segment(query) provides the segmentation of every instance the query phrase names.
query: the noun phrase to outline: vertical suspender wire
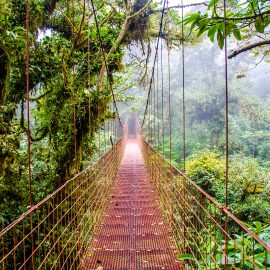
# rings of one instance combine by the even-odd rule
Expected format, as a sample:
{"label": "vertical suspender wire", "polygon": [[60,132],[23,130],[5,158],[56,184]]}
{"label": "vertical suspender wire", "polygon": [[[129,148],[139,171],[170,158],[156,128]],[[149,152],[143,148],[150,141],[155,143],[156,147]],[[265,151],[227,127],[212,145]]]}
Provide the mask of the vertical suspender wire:
{"label": "vertical suspender wire", "polygon": [[155,73],[154,71],[153,80],[153,98],[152,102],[153,110],[153,144],[152,144],[155,149],[156,141],[156,107],[155,105],[156,97],[155,80]]}
{"label": "vertical suspender wire", "polygon": [[152,90],[153,78],[154,73],[155,69],[156,59],[158,55],[157,52],[161,38],[162,30],[163,26],[163,22],[165,10],[166,4],[166,0],[164,0],[163,5],[161,17],[159,32],[157,42],[156,48],[157,48],[154,58],[154,63],[153,65],[151,77],[148,90],[148,95],[146,104],[143,118],[142,127],[142,129],[145,123],[146,117],[146,113],[149,105],[151,90]]}
{"label": "vertical suspender wire", "polygon": [[[111,119],[110,123],[111,121],[111,126],[110,139],[109,137],[112,147],[114,146],[114,135],[115,131],[114,133],[115,120],[113,119]],[[110,108],[110,109],[113,115],[113,107],[111,103]]]}
{"label": "vertical suspender wire", "polygon": [[[228,54],[227,33],[227,23],[226,4],[226,0],[223,0],[224,16],[224,45],[225,75],[225,107],[225,119],[226,125],[225,123],[226,143],[226,176],[225,197],[225,207],[228,208],[228,194],[229,172],[229,108],[228,103],[229,105],[228,86]],[[229,242],[228,235],[228,216],[226,213],[225,224],[225,270],[229,268],[227,268],[228,262],[228,240]]]}
{"label": "vertical suspender wire", "polygon": [[[120,117],[118,109],[114,92],[113,87],[113,83],[111,79],[107,61],[102,41],[101,36],[99,29],[98,22],[93,0],[90,0],[93,12],[96,28],[97,32],[97,36],[99,40],[102,55],[106,70],[107,74],[107,77],[109,81],[109,85],[113,101],[114,108],[117,116],[121,131],[121,136],[123,136],[123,132],[124,132],[122,123]],[[99,132],[99,138],[100,136],[100,130]],[[100,138],[99,141],[100,143]],[[99,155],[100,157],[100,152]]]}
{"label": "vertical suspender wire", "polygon": [[[169,155],[170,167],[170,173],[172,177],[172,123],[171,104],[171,71],[170,60],[171,50],[169,40],[167,42],[167,53],[168,71],[168,114],[169,132],[169,151],[170,151]],[[168,9],[169,0],[167,0],[167,7]]]}
{"label": "vertical suspender wire", "polygon": [[[100,159],[101,155],[101,141],[100,126],[100,96],[98,95],[97,109],[98,119],[98,156]],[[100,93],[99,89],[97,89],[99,93]],[[98,79],[98,74],[97,76],[97,81]]]}
{"label": "vertical suspender wire", "polygon": [[149,114],[149,123],[150,129],[149,127],[150,135],[150,139],[149,141],[151,145],[152,143],[152,90],[150,93],[150,99]]}
{"label": "vertical suspender wire", "polygon": [[[150,108],[151,122],[150,120],[151,124],[151,145],[153,145],[153,85],[152,83],[150,98]],[[152,82],[154,83],[154,78],[152,78]]]}
{"label": "vertical suspender wire", "polygon": [[[111,148],[113,146],[112,139],[111,140],[112,136],[112,121],[113,120],[109,119],[108,126],[108,141],[109,147],[111,144]],[[110,112],[112,112],[112,104],[110,104]]]}
{"label": "vertical suspender wire", "polygon": [[156,100],[157,116],[157,151],[159,151],[160,141],[160,125],[159,112],[159,108],[158,110],[159,106],[158,107],[159,103],[159,68],[158,70],[159,66],[158,59],[159,59],[159,55],[158,53],[157,59],[157,63],[156,67],[157,65],[156,74]]}
{"label": "vertical suspender wire", "polygon": [[[151,145],[152,141],[151,143],[152,133],[152,111],[151,106],[152,106],[151,104],[152,92],[150,92],[149,105],[149,142]],[[152,81],[152,78],[151,79]]]}
{"label": "vertical suspender wire", "polygon": [[152,99],[153,91],[151,87],[150,98],[150,143],[152,146],[153,142],[153,114]]}
{"label": "vertical suspender wire", "polygon": [[99,41],[101,46],[101,50],[103,58],[105,65],[106,70],[108,78],[109,78],[109,83],[111,94],[112,94],[113,102],[115,109],[119,124],[120,124],[121,128],[123,128],[123,126],[120,117],[117,105],[115,96],[112,85],[112,80],[110,76],[110,74],[106,57],[103,44],[100,33],[97,18],[96,11],[94,5],[93,0],[89,0],[91,1],[92,9],[93,10],[96,27]]}
{"label": "vertical suspender wire", "polygon": [[156,150],[157,148],[156,149],[157,145],[157,140],[158,142],[157,138],[158,136],[157,121],[157,108],[156,103],[157,97],[157,93],[156,82],[157,84],[156,77],[156,71],[154,74],[154,115],[155,131],[155,141],[154,143]]}
{"label": "vertical suspender wire", "polygon": [[[170,57],[170,47],[169,40],[167,44],[168,58],[168,116],[169,134],[169,153],[170,171],[170,178],[172,189],[172,193],[174,193],[173,183],[172,164],[172,123],[171,104],[171,76]],[[174,214],[174,208],[173,201],[171,201],[171,218],[172,228],[173,230]]]}
{"label": "vertical suspender wire", "polygon": [[185,169],[186,165],[186,117],[185,98],[185,53],[184,40],[185,42],[184,33],[184,13],[183,0],[181,0],[182,9],[181,12],[182,21],[181,25],[182,39],[182,80],[182,105],[183,123],[183,147],[182,151],[183,167],[183,172],[185,172],[186,168]]}
{"label": "vertical suspender wire", "polygon": [[[76,124],[76,108],[75,87],[75,67],[74,58],[75,42],[74,44],[75,38],[75,8],[74,1],[76,0],[71,0],[71,4],[72,28],[72,35],[71,44],[72,42],[71,52],[72,62],[71,60],[72,68],[72,85],[73,97],[72,95],[73,101],[73,136],[74,148],[75,168],[75,175],[78,171],[77,170],[77,151]],[[67,256],[66,263],[67,267],[69,268],[71,264],[71,259],[70,252]],[[67,217],[67,219],[68,225],[72,219],[72,211],[69,211],[69,213]],[[71,246],[71,244],[69,240],[67,244],[68,250],[70,250]],[[71,238],[70,231],[68,233],[68,237]],[[71,199],[68,203],[69,204],[71,203]]]}
{"label": "vertical suspender wire", "polygon": [[155,141],[155,147],[157,150],[158,142],[158,114],[157,99],[157,93],[158,95],[157,88],[157,80],[155,75],[155,78],[155,102],[154,107],[155,105],[155,126],[156,130],[155,135],[156,136]]}
{"label": "vertical suspender wire", "polygon": [[88,107],[88,111],[89,129],[90,137],[92,136],[92,132],[91,117],[91,55],[90,32],[90,4],[88,1],[88,42],[87,47],[88,53],[87,57],[88,73],[88,86],[89,94]]}
{"label": "vertical suspender wire", "polygon": [[[109,117],[106,122],[106,130],[107,132],[105,140],[106,148],[106,152],[108,148],[109,150],[110,148],[110,130],[111,132],[110,125],[110,114],[112,110],[111,105],[112,105],[110,102],[107,108],[107,109],[109,112]],[[108,96],[109,94],[109,86],[108,84],[107,94]],[[109,84],[109,81],[108,82]]]}
{"label": "vertical suspender wire", "polygon": [[163,65],[163,42],[161,39],[161,98],[162,116],[162,156],[165,157],[165,136],[164,117],[164,82]]}
{"label": "vertical suspender wire", "polygon": [[[171,55],[169,40],[167,42],[167,52],[168,70],[168,115],[169,133],[169,152],[170,172],[170,179],[172,187],[172,193],[174,193],[173,186],[172,164],[172,123],[171,104],[171,74],[170,57],[170,53]],[[173,230],[174,214],[174,209],[173,200],[171,203],[171,218],[172,228]],[[168,6],[168,0],[167,2],[167,8]]]}
{"label": "vertical suspender wire", "polygon": [[228,99],[229,99],[228,94],[228,51],[227,36],[226,38],[227,32],[227,26],[226,7],[226,0],[223,0],[224,4],[224,49],[225,69],[225,102],[226,106],[225,110],[226,117],[225,122],[226,120],[226,187],[225,206],[228,207],[228,193],[229,167],[229,126]]}
{"label": "vertical suspender wire", "polygon": [[103,116],[103,135],[102,133],[103,137],[102,135],[103,147],[103,154],[105,154],[106,150],[106,128],[105,113],[106,113],[105,110],[106,112],[105,105],[105,91],[103,90],[102,104]]}
{"label": "vertical suspender wire", "polygon": [[[151,119],[150,116],[150,106],[148,106],[147,111],[148,118],[147,127],[147,139],[149,144],[150,142],[150,133],[151,135],[150,128],[151,127],[150,124]],[[150,104],[150,101],[149,102]]]}
{"label": "vertical suspender wire", "polygon": [[[105,102],[106,104],[105,93],[107,93],[103,91],[103,101],[104,117],[104,133],[103,131],[104,135],[103,133],[104,147],[104,154],[105,154],[107,150],[106,137],[106,130],[107,132],[106,123],[106,111]],[[107,89],[109,89],[109,82],[108,73],[107,76]]]}
{"label": "vertical suspender wire", "polygon": [[150,144],[151,144],[152,130],[152,121],[151,110],[152,112],[151,107],[151,96],[152,92],[150,92],[149,108],[149,136],[150,134],[149,139]]}
{"label": "vertical suspender wire", "polygon": [[26,0],[26,91],[27,99],[26,97],[27,109],[27,144],[28,152],[27,150],[28,165],[28,169],[29,189],[29,203],[31,207],[33,204],[32,180],[31,163],[31,140],[30,119],[30,89],[29,70],[29,66],[30,54],[29,50],[30,46],[29,37],[29,0]]}
{"label": "vertical suspender wire", "polygon": [[[114,119],[113,122],[113,139],[114,145],[116,141],[118,141],[117,127],[117,123]],[[112,109],[113,111],[113,108]]]}
{"label": "vertical suspender wire", "polygon": [[75,173],[79,172],[78,171],[77,149],[77,137],[76,132],[77,134],[77,128],[76,124],[77,120],[76,109],[76,97],[74,85],[75,74],[74,59],[74,42],[75,38],[74,34],[75,22],[75,9],[74,0],[72,0],[72,23],[73,27],[72,32],[72,71],[73,89],[73,115],[74,137],[74,148],[75,166]]}
{"label": "vertical suspender wire", "polygon": [[154,88],[155,83],[155,79],[153,76],[153,83],[152,94],[152,98],[151,102],[152,106],[151,105],[152,109],[152,145],[154,148],[155,142],[155,105],[154,107],[155,103],[155,86]]}
{"label": "vertical suspender wire", "polygon": [[[114,144],[115,132],[115,124],[116,122],[114,118],[111,120],[111,123],[112,127],[110,140],[112,141],[112,146],[114,146],[115,142]],[[114,116],[114,109],[112,103],[111,105],[111,110]]]}
{"label": "vertical suspender wire", "polygon": [[[156,129],[155,120],[155,70],[153,76],[152,94],[152,125],[153,131],[152,148],[154,148],[155,150],[156,135],[155,131],[156,133],[155,127]],[[155,179],[154,170],[154,165],[155,159],[154,161],[154,156],[152,156],[152,179],[156,180]]]}
{"label": "vertical suspender wire", "polygon": [[[182,152],[183,168],[183,172],[185,172],[186,168],[186,123],[185,96],[185,50],[184,43],[185,39],[184,34],[184,5],[183,0],[181,0],[182,9],[181,12],[181,20],[182,20],[181,24],[182,42],[181,40],[182,54],[182,121],[183,143]],[[183,213],[183,221],[184,225],[183,238],[183,251],[181,252],[185,253],[186,251],[186,238],[187,234],[186,221],[186,193],[185,180],[183,180],[183,186],[184,184],[183,192],[184,190],[183,198],[184,196],[183,205],[184,210]]]}
{"label": "vertical suspender wire", "polygon": [[[29,0],[26,0],[26,90],[27,122],[27,153],[28,169],[29,191],[29,206],[32,207],[33,205],[33,200],[32,181],[31,160],[31,140],[30,119],[30,87],[29,68],[30,56],[29,27]],[[31,247],[33,253],[34,251],[34,245],[33,224],[33,217],[31,213],[30,217],[31,239]],[[32,253],[31,259],[32,269],[35,269],[35,263],[33,254]]]}
{"label": "vertical suspender wire", "polygon": [[148,120],[147,123],[147,140],[149,144],[150,142],[150,106],[148,106],[147,111]]}
{"label": "vertical suspender wire", "polygon": [[[154,87],[155,91],[155,105],[154,103],[155,109],[155,129],[156,127],[155,136],[156,136],[155,141],[155,147],[157,150],[158,142],[158,114],[157,99],[157,83],[156,74],[157,74],[155,71],[155,89]],[[158,59],[158,56],[157,57]]]}

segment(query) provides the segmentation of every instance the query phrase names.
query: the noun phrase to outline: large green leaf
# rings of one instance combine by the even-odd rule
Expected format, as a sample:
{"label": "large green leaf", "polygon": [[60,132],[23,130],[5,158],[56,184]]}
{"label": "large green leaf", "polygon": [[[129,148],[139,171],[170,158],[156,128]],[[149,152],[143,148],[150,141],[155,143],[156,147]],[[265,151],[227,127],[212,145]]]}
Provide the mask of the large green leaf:
{"label": "large green leaf", "polygon": [[258,32],[260,33],[264,33],[264,28],[265,30],[264,24],[259,20],[258,20],[254,22],[255,27]]}
{"label": "large green leaf", "polygon": [[196,261],[195,257],[189,254],[181,254],[178,258],[180,261],[185,260],[189,260]]}
{"label": "large green leaf", "polygon": [[240,29],[235,28],[234,30],[233,28],[233,33],[234,37],[238,40],[239,40],[243,39],[241,38],[241,34],[239,30]]}
{"label": "large green leaf", "polygon": [[218,44],[221,49],[223,49],[224,45],[224,37],[221,31],[219,29],[218,31],[217,38]]}
{"label": "large green leaf", "polygon": [[208,36],[211,41],[214,42],[214,40],[215,34],[218,28],[218,24],[214,24],[216,25],[211,26],[208,31]]}
{"label": "large green leaf", "polygon": [[208,9],[210,9],[214,6],[216,5],[219,0],[211,0],[211,1],[208,6]]}

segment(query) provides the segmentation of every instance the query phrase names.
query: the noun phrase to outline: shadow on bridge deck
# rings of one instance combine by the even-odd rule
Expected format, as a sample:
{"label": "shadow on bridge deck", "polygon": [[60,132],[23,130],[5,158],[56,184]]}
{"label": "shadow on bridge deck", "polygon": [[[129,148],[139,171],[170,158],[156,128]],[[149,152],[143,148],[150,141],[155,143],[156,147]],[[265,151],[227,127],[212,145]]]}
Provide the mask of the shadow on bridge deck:
{"label": "shadow on bridge deck", "polygon": [[114,270],[171,269],[181,269],[181,265],[177,259],[177,252],[172,240],[172,236],[168,230],[158,206],[158,199],[151,185],[142,155],[137,141],[129,139],[126,145],[125,153],[108,205],[107,211],[103,219],[101,226],[93,240],[88,250],[84,264],[84,270],[97,269],[97,260],[100,260],[105,270]]}

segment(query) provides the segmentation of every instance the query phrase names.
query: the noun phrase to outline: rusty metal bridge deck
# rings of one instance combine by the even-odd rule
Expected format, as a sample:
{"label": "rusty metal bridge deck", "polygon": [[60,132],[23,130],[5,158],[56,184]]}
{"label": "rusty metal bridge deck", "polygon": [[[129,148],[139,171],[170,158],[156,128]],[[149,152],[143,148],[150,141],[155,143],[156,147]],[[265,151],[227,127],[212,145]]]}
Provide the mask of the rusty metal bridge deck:
{"label": "rusty metal bridge deck", "polygon": [[145,164],[137,142],[136,140],[129,140],[126,146],[125,153],[119,172],[110,197],[107,210],[105,214],[101,225],[88,250],[84,265],[86,270],[97,269],[97,260],[100,260],[105,270],[138,270],[145,269],[149,270],[160,269],[181,269],[181,265],[177,259],[177,250],[173,243],[172,236],[159,209],[157,195],[151,185]]}

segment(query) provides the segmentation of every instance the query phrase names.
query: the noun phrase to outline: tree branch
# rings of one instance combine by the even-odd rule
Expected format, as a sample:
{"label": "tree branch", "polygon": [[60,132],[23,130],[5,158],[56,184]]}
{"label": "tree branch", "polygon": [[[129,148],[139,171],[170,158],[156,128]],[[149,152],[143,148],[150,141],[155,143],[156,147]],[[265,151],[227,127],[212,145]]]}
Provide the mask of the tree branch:
{"label": "tree branch", "polygon": [[74,43],[74,47],[77,47],[77,44],[81,36],[83,25],[85,20],[86,8],[86,0],[84,0],[83,5],[83,13],[79,28],[79,29],[75,38]]}
{"label": "tree branch", "polygon": [[[114,44],[109,51],[106,56],[106,62],[109,63],[109,60],[114,52],[115,52],[117,48],[120,44],[128,28],[129,24],[129,20],[126,18],[123,24],[119,35],[114,43]],[[105,61],[103,61],[99,76],[99,80],[98,87],[102,89],[104,76],[105,75],[106,69]]]}
{"label": "tree branch", "polygon": [[[181,5],[171,6],[167,8],[165,8],[165,12],[167,10],[174,9],[178,9],[197,6],[205,5],[203,6],[208,6],[209,2],[199,2],[201,3],[196,3],[184,5]],[[162,12],[163,9],[158,9],[160,10],[150,10],[149,13],[150,14],[161,12]]]}
{"label": "tree branch", "polygon": [[[153,0],[148,0],[144,7],[143,7],[138,11],[131,15],[131,6],[132,4],[130,0],[129,0],[127,5],[126,16],[124,23],[122,25],[119,35],[115,41],[114,44],[109,51],[106,56],[106,62],[109,63],[109,61],[112,55],[116,50],[120,44],[126,33],[129,27],[131,20],[138,16],[149,8],[149,7]],[[103,84],[104,74],[105,76],[106,68],[105,61],[103,61],[99,76],[99,82],[98,84],[99,88],[102,88]]]}
{"label": "tree branch", "polygon": [[[266,11],[256,15],[244,17],[227,17],[226,20],[241,21],[255,19],[262,16],[267,15],[269,15],[270,14],[270,10],[269,10],[267,11]],[[225,18],[217,16],[219,17],[212,17],[209,19],[214,20],[222,20],[221,22],[225,21],[224,20],[224,19]]]}
{"label": "tree branch", "polygon": [[136,17],[142,13],[147,10],[148,6],[149,7],[153,0],[148,0],[148,1],[145,5],[144,7],[143,7],[132,15],[129,16],[128,19],[131,20]]}
{"label": "tree branch", "polygon": [[101,27],[108,22],[111,18],[116,12],[115,8],[114,10],[113,8],[112,11],[111,10],[107,17],[103,19],[104,20],[100,23],[99,27]]}
{"label": "tree branch", "polygon": [[262,40],[264,41],[257,42],[246,46],[231,52],[228,56],[228,59],[231,59],[242,53],[246,51],[248,51],[254,48],[265,45],[270,45],[270,40]]}

